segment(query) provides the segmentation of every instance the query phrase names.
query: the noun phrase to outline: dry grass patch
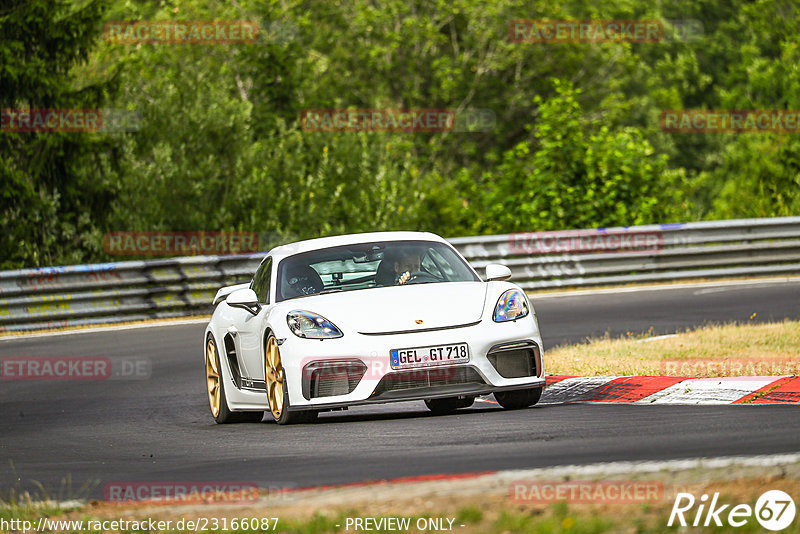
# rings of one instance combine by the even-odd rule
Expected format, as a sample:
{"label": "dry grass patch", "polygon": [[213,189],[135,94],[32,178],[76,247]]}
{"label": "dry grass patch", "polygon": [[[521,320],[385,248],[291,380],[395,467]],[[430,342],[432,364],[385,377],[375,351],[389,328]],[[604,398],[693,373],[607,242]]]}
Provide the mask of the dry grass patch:
{"label": "dry grass patch", "polygon": [[[733,465],[719,468],[700,468],[634,473],[622,477],[607,475],[588,478],[594,480],[617,480],[624,479],[662,482],[664,490],[663,499],[645,504],[624,504],[611,502],[592,504],[514,502],[510,497],[508,480],[488,478],[446,482],[439,481],[407,484],[390,484],[370,487],[315,490],[294,497],[260,500],[256,503],[239,506],[229,505],[126,505],[92,502],[77,510],[46,509],[24,505],[0,506],[0,517],[35,520],[42,515],[62,519],[112,519],[140,520],[151,518],[176,522],[181,519],[216,518],[221,519],[279,517],[277,532],[317,534],[321,532],[336,533],[354,532],[346,527],[347,518],[409,517],[415,525],[417,518],[445,518],[454,520],[453,531],[461,534],[550,533],[579,534],[629,533],[634,534],[657,534],[687,530],[666,527],[677,492],[688,492],[695,496],[720,494],[720,503],[730,506],[741,503],[752,506],[765,491],[779,489],[793,496],[800,494],[797,463],[788,463],[770,467]],[[747,526],[739,528],[689,529],[690,532],[727,532],[738,534],[763,531],[755,519],[749,518]],[[800,534],[800,521],[795,520],[783,533]],[[230,531],[241,534],[272,531],[238,529]],[[412,527],[406,532],[436,532]],[[565,475],[554,480],[574,480],[573,476]],[[696,509],[686,515],[691,520]],[[727,510],[720,520],[725,521]],[[83,534],[77,530],[69,534]]]}
{"label": "dry grass patch", "polygon": [[752,324],[730,324],[704,327],[671,336],[650,339],[631,334],[619,339],[604,338],[581,344],[559,347],[545,353],[545,368],[548,374],[559,374],[592,376],[615,375],[666,375],[707,377],[800,374],[800,321],[786,321],[778,323]]}

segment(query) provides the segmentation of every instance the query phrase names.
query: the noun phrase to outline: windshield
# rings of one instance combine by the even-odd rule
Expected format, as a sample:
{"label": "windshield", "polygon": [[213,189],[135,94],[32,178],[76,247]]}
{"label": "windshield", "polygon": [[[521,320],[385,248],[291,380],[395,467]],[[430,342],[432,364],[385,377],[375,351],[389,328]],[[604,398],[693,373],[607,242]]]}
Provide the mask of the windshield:
{"label": "windshield", "polygon": [[343,291],[400,285],[469,281],[480,281],[473,271],[451,247],[443,243],[428,241],[385,241],[341,246],[315,250],[285,258],[279,265],[277,291],[277,302],[288,299],[326,292]]}

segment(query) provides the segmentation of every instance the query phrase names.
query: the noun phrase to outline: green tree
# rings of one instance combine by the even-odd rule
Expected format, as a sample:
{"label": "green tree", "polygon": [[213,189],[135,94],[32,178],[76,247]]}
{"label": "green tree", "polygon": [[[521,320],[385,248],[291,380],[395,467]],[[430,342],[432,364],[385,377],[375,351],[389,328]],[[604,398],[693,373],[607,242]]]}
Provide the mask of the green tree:
{"label": "green tree", "polygon": [[578,100],[579,92],[566,82],[554,80],[557,96],[545,101],[538,97],[535,101],[540,105],[535,129],[536,149],[532,151],[529,143],[523,142],[504,154],[503,162],[495,173],[486,173],[483,181],[492,188],[488,197],[489,215],[483,223],[484,230],[495,233],[529,230],[545,230],[602,226],[624,226],[668,221],[675,214],[675,206],[681,203],[680,182],[667,171],[667,156],[655,154],[653,148],[636,128],[629,127],[612,130],[605,125],[599,127],[585,121]]}
{"label": "green tree", "polygon": [[[238,230],[264,232],[289,238],[381,229],[423,229],[447,235],[634,224],[715,217],[796,214],[798,144],[792,135],[668,134],[658,127],[663,109],[800,109],[797,5],[786,0],[679,0],[658,4],[640,1],[449,0],[356,2],[256,0],[229,2],[159,0],[62,2],[12,0],[0,8],[0,95],[3,107],[108,107],[135,111],[142,119],[138,130],[124,135],[0,133],[4,267],[101,260],[102,233],[111,230]],[[389,133],[305,132],[298,119],[304,108],[484,108],[495,114],[495,127],[477,132]],[[511,19],[693,19],[702,25],[703,34],[651,43],[515,43],[508,36]],[[212,45],[166,44],[120,45],[96,39],[103,20],[237,20],[257,21],[262,30],[255,44]]]}
{"label": "green tree", "polygon": [[[77,262],[97,255],[98,236],[110,200],[115,196],[115,188],[99,171],[103,155],[114,154],[116,141],[101,134],[85,133],[49,133],[0,131],[0,178],[3,203],[0,209],[3,231],[0,235],[0,269]],[[95,46],[105,6],[103,1],[88,1],[77,7],[71,3],[51,0],[10,0],[0,6],[0,108],[21,109],[52,108],[99,108],[113,88],[113,78],[103,83],[87,84],[74,75],[75,67],[88,59],[90,50]]]}

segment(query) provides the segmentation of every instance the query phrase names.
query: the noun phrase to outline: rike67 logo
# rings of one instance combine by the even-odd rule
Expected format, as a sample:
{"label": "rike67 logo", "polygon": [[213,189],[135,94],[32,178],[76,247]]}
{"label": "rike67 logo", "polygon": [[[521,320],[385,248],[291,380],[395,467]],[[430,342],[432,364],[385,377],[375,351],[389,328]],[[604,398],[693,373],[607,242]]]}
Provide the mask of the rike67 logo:
{"label": "rike67 logo", "polygon": [[719,493],[714,493],[710,501],[708,494],[703,494],[698,501],[691,493],[678,493],[671,512],[667,526],[673,526],[677,519],[677,524],[684,527],[691,525],[695,527],[723,526],[723,521],[734,527],[740,527],[748,524],[754,516],[758,523],[764,528],[771,531],[780,531],[792,524],[796,514],[795,503],[787,493],[779,490],[771,490],[762,494],[757,500],[754,508],[746,504],[739,504],[731,508],[731,504],[719,504]]}

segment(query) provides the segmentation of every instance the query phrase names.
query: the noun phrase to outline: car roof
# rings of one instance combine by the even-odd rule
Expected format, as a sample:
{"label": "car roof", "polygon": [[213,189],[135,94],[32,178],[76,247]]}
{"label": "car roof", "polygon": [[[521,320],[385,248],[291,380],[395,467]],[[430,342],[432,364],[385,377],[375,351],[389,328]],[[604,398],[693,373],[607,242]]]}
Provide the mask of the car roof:
{"label": "car roof", "polygon": [[303,252],[350,244],[357,244],[381,241],[422,240],[447,243],[445,239],[435,234],[427,232],[397,231],[389,232],[376,232],[349,234],[304,240],[275,247],[266,254],[275,258],[282,258]]}

